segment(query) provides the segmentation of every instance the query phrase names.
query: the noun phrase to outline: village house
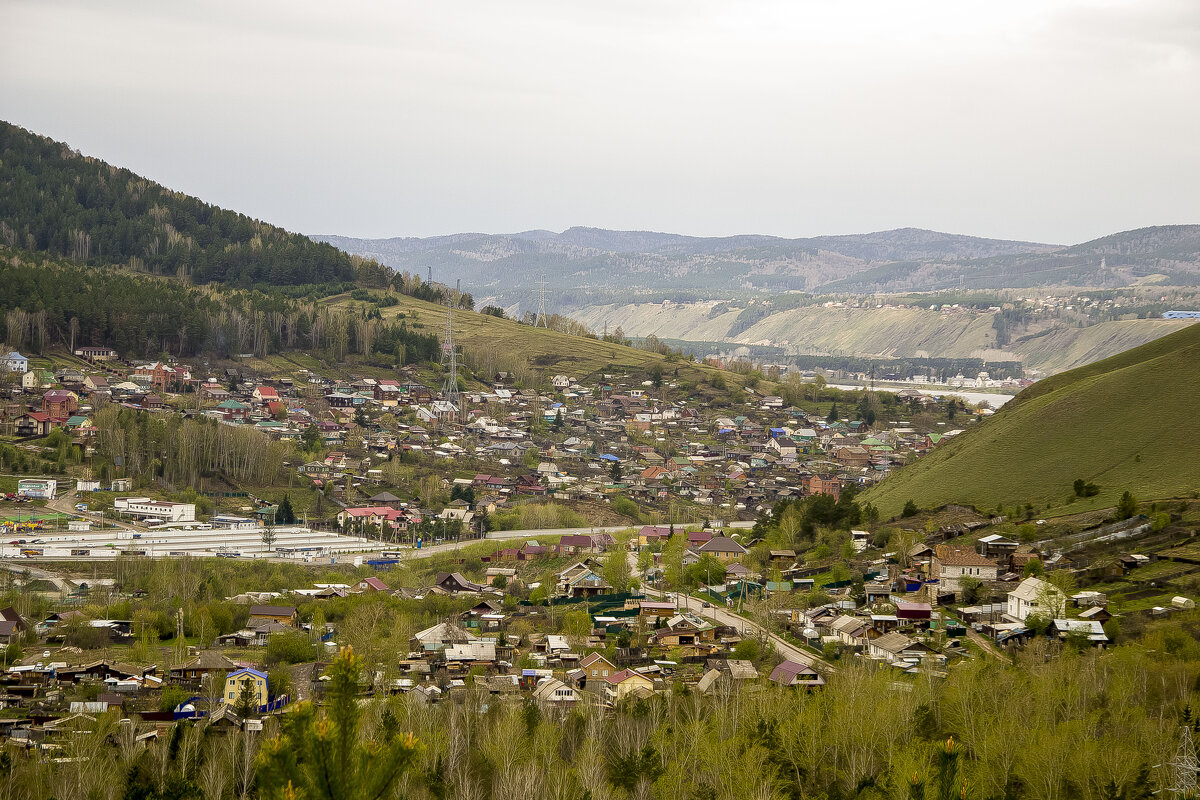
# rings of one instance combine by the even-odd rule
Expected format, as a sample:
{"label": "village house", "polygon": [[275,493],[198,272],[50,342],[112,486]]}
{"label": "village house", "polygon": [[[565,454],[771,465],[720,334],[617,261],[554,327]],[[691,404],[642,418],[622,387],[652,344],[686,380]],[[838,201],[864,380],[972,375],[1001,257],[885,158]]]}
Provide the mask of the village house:
{"label": "village house", "polygon": [[438,573],[435,578],[434,586],[450,594],[467,593],[478,593],[483,591],[486,587],[475,583],[466,578],[459,573]]}
{"label": "village house", "polygon": [[568,534],[562,536],[558,545],[558,552],[565,555],[580,554],[597,554],[605,552],[612,538],[609,534]]}
{"label": "village house", "polygon": [[1059,588],[1041,579],[1032,576],[1025,579],[1012,591],[1008,593],[1006,614],[1014,619],[1023,622],[1031,615],[1036,615],[1052,618],[1060,617],[1066,610],[1066,596]]}
{"label": "village house", "polygon": [[225,420],[231,422],[243,423],[247,421],[251,410],[250,406],[234,399],[228,399],[221,403],[216,407],[217,413]]}
{"label": "village house", "polygon": [[93,363],[110,361],[117,357],[117,351],[109,347],[98,346],[80,347],[74,351],[74,355]]}
{"label": "village house", "polygon": [[32,393],[41,390],[48,389],[54,386],[55,382],[55,378],[49,370],[38,368],[24,373],[21,380],[22,389],[26,392]]}
{"label": "village house", "polygon": [[568,597],[584,597],[607,593],[612,590],[612,586],[585,562],[577,562],[558,573],[556,580],[556,590],[558,595]]}
{"label": "village house", "polygon": [[581,699],[578,691],[573,687],[553,677],[545,677],[538,682],[531,695],[532,701],[544,710],[555,709],[568,709],[574,707]]}
{"label": "village house", "polygon": [[658,618],[669,619],[676,615],[677,607],[675,601],[662,601],[640,600],[637,602],[638,616],[652,623]]}
{"label": "village house", "polygon": [[825,678],[810,666],[792,661],[783,661],[775,667],[769,676],[769,680],[783,687],[817,688],[825,685]]}
{"label": "village house", "polygon": [[715,536],[698,547],[698,551],[703,555],[713,555],[723,562],[727,562],[741,559],[748,551],[744,546],[729,537],[721,536]]}
{"label": "village house", "polygon": [[810,494],[814,495],[821,494],[832,495],[835,499],[839,499],[842,486],[842,481],[836,475],[819,474],[810,476],[806,482],[806,486]]}
{"label": "village house", "polygon": [[690,654],[709,654],[717,648],[716,642],[715,627],[710,623],[692,614],[682,613],[669,619],[664,627],[656,629],[650,633],[650,640],[657,646],[669,649],[680,647]]}
{"label": "village house", "polygon": [[654,689],[654,683],[652,679],[633,669],[627,668],[609,676],[606,680],[604,699],[609,705],[614,705],[627,697],[649,697],[653,695]]}
{"label": "village house", "polygon": [[197,684],[204,679],[204,675],[215,674],[223,675],[230,672],[239,666],[215,650],[200,650],[197,655],[174,667],[170,668],[170,680],[184,684]]}
{"label": "village house", "polygon": [[48,435],[55,426],[55,419],[45,412],[30,412],[16,417],[13,421],[13,430],[15,435],[19,437],[42,436]]}
{"label": "village house", "polygon": [[904,662],[917,662],[931,652],[927,646],[896,631],[893,631],[868,642],[868,656],[892,664]]}
{"label": "village house", "polygon": [[271,621],[291,627],[295,626],[297,615],[296,609],[290,606],[272,605],[251,605],[249,613],[248,623],[252,626],[257,622],[264,622]]}
{"label": "village house", "polygon": [[159,361],[135,367],[129,375],[136,382],[145,383],[164,392],[172,389],[177,385],[179,377],[177,370]]}
{"label": "village house", "polygon": [[28,364],[28,358],[16,351],[12,351],[0,358],[0,370],[13,373],[24,374],[29,371]]}
{"label": "village house", "polygon": [[262,406],[272,402],[278,402],[280,397],[276,389],[269,386],[258,386],[253,391],[251,397],[255,404]]}
{"label": "village house", "polygon": [[670,536],[671,528],[664,526],[644,526],[638,531],[637,540],[638,545],[643,547],[655,544],[664,544]]}
{"label": "village house", "polygon": [[834,620],[830,625],[830,632],[843,644],[854,647],[865,645],[870,627],[868,620],[858,617],[844,615]]}
{"label": "village house", "polygon": [[1051,623],[1050,634],[1060,639],[1067,639],[1073,636],[1085,638],[1092,646],[1103,648],[1109,640],[1103,629],[1101,622],[1097,620],[1071,619],[1054,619]]}
{"label": "village house", "polygon": [[111,394],[111,390],[106,376],[102,375],[87,375],[83,381],[83,388],[86,393],[90,395],[99,394]]}
{"label": "village house", "polygon": [[381,592],[385,592],[389,591],[388,587],[382,580],[377,577],[368,577],[358,582],[355,586],[355,591],[368,593]]}
{"label": "village house", "polygon": [[983,581],[996,581],[999,569],[997,563],[979,554],[972,548],[960,548],[947,545],[939,545],[935,550],[932,562],[932,572],[944,588],[951,591],[957,591],[961,589],[960,579],[967,577]]}
{"label": "village house", "polygon": [[11,606],[0,610],[0,641],[7,646],[17,640],[27,631],[28,626],[18,613]]}
{"label": "village house", "polygon": [[227,675],[221,702],[236,706],[241,701],[242,693],[249,691],[254,708],[260,708],[267,705],[269,700],[268,685],[268,675],[252,668],[245,667],[235,670]]}
{"label": "village house", "polygon": [[601,654],[597,652],[593,652],[582,659],[579,663],[578,669],[572,676],[578,676],[578,683],[590,691],[599,695],[604,695],[607,679],[618,672],[617,668]]}

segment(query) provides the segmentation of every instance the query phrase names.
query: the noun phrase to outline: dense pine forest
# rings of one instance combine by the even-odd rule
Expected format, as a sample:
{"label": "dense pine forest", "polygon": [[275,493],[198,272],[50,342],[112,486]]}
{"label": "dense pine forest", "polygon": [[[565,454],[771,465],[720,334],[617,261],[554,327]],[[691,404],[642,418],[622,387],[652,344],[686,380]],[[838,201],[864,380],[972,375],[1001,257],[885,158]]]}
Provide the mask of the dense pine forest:
{"label": "dense pine forest", "polygon": [[0,242],[14,248],[47,253],[76,263],[93,265],[121,263],[163,275],[186,276],[196,283],[221,282],[242,286],[258,284],[287,285],[350,281],[356,277],[356,259],[333,247],[169,189],[122,168],[82,155],[63,144],[0,120]]}
{"label": "dense pine forest", "polygon": [[[113,347],[126,357],[153,357],[163,353],[184,357],[207,353],[220,357],[240,353],[266,354],[301,348],[340,359],[353,352],[387,364],[415,363],[438,358],[439,344],[435,335],[410,329],[405,320],[384,322],[376,306],[366,302],[350,314],[312,301],[308,295],[292,298],[286,290],[237,290],[220,286],[194,287],[179,281],[114,269],[78,267],[0,249],[0,286],[0,313],[4,313],[4,338],[9,346],[40,352],[52,348],[104,345]],[[326,285],[317,295],[352,285]]]}

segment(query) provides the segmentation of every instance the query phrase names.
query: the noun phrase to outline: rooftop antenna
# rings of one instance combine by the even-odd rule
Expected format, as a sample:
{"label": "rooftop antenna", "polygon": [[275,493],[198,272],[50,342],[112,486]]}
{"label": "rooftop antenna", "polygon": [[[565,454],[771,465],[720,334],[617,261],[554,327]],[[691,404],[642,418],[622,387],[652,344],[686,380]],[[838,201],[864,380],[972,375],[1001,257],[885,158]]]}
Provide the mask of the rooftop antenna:
{"label": "rooftop antenna", "polygon": [[543,273],[540,279],[539,288],[538,305],[534,323],[534,328],[539,327],[548,328],[548,318],[546,308],[546,281]]}
{"label": "rooftop antenna", "polygon": [[460,396],[457,377],[457,354],[452,335],[452,305],[447,301],[447,316],[446,331],[442,346],[442,362],[447,371],[446,378],[443,388],[443,399],[454,406],[456,418],[460,404]]}

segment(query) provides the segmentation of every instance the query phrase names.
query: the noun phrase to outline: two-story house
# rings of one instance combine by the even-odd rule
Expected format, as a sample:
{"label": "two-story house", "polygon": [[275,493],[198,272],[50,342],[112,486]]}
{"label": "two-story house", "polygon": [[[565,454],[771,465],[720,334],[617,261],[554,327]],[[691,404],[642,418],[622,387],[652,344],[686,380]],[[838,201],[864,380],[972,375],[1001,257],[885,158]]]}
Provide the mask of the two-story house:
{"label": "two-story house", "polygon": [[932,572],[946,589],[958,592],[961,588],[961,579],[967,577],[983,581],[996,581],[1000,567],[997,563],[979,554],[973,548],[962,548],[945,545],[939,545],[935,550],[932,562]]}

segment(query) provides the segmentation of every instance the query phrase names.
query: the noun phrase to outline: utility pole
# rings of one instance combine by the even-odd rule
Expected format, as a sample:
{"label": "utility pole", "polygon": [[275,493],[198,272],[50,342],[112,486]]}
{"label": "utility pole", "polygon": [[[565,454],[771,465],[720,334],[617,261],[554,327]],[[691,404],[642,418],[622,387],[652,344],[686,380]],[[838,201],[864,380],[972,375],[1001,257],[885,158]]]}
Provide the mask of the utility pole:
{"label": "utility pole", "polygon": [[458,387],[457,368],[457,352],[453,342],[452,323],[452,306],[448,301],[447,306],[447,314],[446,331],[442,346],[442,362],[447,370],[445,382],[443,386],[443,396],[444,400],[454,406],[454,416],[457,421],[461,399]]}
{"label": "utility pole", "polygon": [[1181,798],[1193,797],[1198,787],[1197,774],[1200,769],[1200,762],[1197,758],[1189,726],[1185,725],[1181,727],[1179,745],[1175,758],[1167,765],[1171,770],[1171,779],[1172,783],[1168,790],[1174,797]]}
{"label": "utility pole", "polygon": [[546,282],[544,274],[540,277],[539,286],[538,305],[534,323],[534,328],[539,327],[548,328],[548,317],[546,307]]}

